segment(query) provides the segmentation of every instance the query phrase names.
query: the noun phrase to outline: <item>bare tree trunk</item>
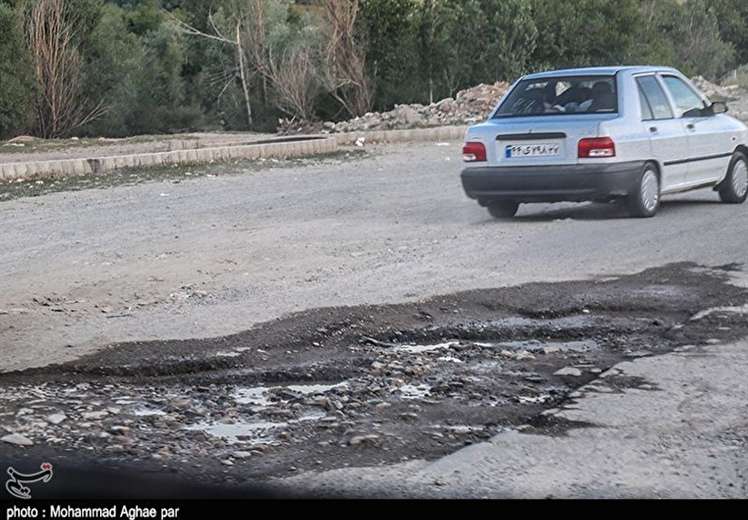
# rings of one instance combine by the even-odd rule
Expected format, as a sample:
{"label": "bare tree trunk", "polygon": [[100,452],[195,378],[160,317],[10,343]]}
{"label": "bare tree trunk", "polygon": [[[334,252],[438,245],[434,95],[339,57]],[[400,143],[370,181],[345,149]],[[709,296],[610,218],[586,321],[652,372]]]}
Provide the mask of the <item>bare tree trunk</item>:
{"label": "bare tree trunk", "polygon": [[236,29],[236,43],[238,59],[238,63],[245,103],[248,126],[251,128],[253,124],[253,118],[250,100],[249,86],[248,83],[244,56],[244,52],[241,41],[241,22],[237,20]]}

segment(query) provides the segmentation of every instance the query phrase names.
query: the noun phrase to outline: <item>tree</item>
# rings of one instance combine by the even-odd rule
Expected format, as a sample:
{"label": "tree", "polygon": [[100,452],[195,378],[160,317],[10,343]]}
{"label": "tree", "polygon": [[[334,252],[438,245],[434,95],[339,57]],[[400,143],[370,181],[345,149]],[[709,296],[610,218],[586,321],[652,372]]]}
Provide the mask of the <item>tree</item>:
{"label": "tree", "polygon": [[4,137],[25,129],[31,123],[29,115],[32,101],[32,80],[30,72],[30,65],[24,43],[20,18],[15,10],[8,5],[0,3],[0,51],[0,137]]}
{"label": "tree", "polygon": [[26,21],[26,35],[31,57],[36,85],[34,104],[36,135],[47,138],[64,136],[105,114],[105,107],[102,102],[88,99],[83,93],[83,79],[81,53],[78,47],[86,14],[70,7],[62,0],[38,0],[30,8]]}
{"label": "tree", "polygon": [[735,58],[732,65],[736,65],[748,64],[748,3],[744,0],[711,0],[711,7],[717,19],[720,34],[722,40],[732,45],[735,50]]}
{"label": "tree", "polygon": [[138,112],[143,99],[143,95],[141,86],[143,77],[150,72],[145,67],[145,49],[139,36],[129,31],[126,11],[114,5],[104,5],[101,17],[90,37],[85,67],[85,91],[90,96],[99,96],[107,108],[107,116],[91,122],[80,130],[82,134],[102,136],[123,136],[130,135],[136,130],[131,127],[134,113]]}
{"label": "tree", "polygon": [[391,108],[395,103],[425,101],[425,90],[419,81],[418,64],[417,34],[414,15],[417,2],[413,0],[367,0],[362,2],[357,21],[360,38],[366,42],[367,74],[371,80],[377,109]]}
{"label": "tree", "polygon": [[219,98],[233,80],[238,78],[241,82],[248,127],[253,126],[253,113],[250,95],[250,78],[247,70],[246,55],[242,37],[243,29],[242,25],[246,18],[237,10],[230,9],[228,14],[220,13],[223,15],[220,22],[216,23],[213,12],[208,14],[209,31],[204,31],[176,17],[173,18],[180,30],[185,34],[202,38],[230,46],[234,49],[235,63],[218,95]]}
{"label": "tree", "polygon": [[[458,41],[450,41],[455,23],[455,9],[450,9],[452,3],[441,0],[424,0],[419,7],[416,15],[418,31],[418,50],[421,80],[425,82],[428,88],[428,103],[433,103],[438,93],[445,93],[447,89],[451,95],[453,82],[448,79],[455,77],[454,68],[459,62],[457,49],[460,45]],[[441,85],[445,82],[451,86],[446,89]],[[456,4],[457,8],[462,9],[461,4]]]}
{"label": "tree", "polygon": [[362,116],[370,110],[372,105],[372,87],[367,73],[365,48],[359,40],[356,24],[360,9],[360,0],[323,0],[322,8],[322,26],[325,38],[324,49],[324,61],[322,65],[322,77],[326,88],[351,116]]}
{"label": "tree", "polygon": [[634,51],[637,41],[644,36],[639,29],[646,24],[640,8],[641,0],[620,0],[613,2],[606,0],[576,0],[572,5],[554,0],[532,0],[534,18],[538,29],[538,39],[532,59],[536,67],[541,69],[568,67],[614,65],[628,62],[635,58]]}
{"label": "tree", "polygon": [[672,0],[648,0],[644,5],[648,15],[647,32],[664,35],[670,60],[670,64],[680,69],[687,75],[699,74],[713,80],[718,79],[734,65],[735,49],[732,44],[723,40],[720,33],[719,22],[715,11],[708,0],[693,0],[683,3]]}
{"label": "tree", "polygon": [[200,116],[185,101],[184,81],[181,75],[185,59],[182,35],[171,24],[165,23],[143,35],[141,39],[144,53],[142,60],[143,73],[137,74],[135,84],[138,94],[137,103],[130,114],[128,125],[133,133],[149,133],[155,130],[168,131],[189,129]]}
{"label": "tree", "polygon": [[511,79],[527,71],[538,42],[538,32],[533,14],[531,0],[480,0],[480,4],[483,14],[479,33],[487,41],[481,52],[477,57],[477,82],[506,80]]}
{"label": "tree", "polygon": [[[293,3],[289,0],[247,0],[242,13],[242,37],[249,67],[261,78],[264,98],[269,99],[280,110],[291,117],[306,120],[312,119],[314,101],[320,90],[319,64],[321,42],[319,36],[318,23],[308,14],[294,16],[290,8]],[[268,88],[272,89],[272,95],[268,96]]]}

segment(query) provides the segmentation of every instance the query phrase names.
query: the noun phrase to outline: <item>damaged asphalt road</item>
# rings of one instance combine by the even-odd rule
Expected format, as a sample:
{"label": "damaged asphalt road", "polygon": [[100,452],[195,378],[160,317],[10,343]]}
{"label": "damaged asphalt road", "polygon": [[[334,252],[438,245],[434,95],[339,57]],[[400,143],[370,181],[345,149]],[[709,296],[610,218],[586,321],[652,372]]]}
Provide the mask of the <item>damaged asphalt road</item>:
{"label": "damaged asphalt road", "polygon": [[[53,460],[58,476],[82,465],[134,476],[119,489],[165,490],[179,478],[191,484],[217,486],[244,495],[254,482],[324,494],[395,496],[746,496],[746,304],[747,213],[744,206],[721,205],[711,190],[669,197],[655,220],[628,219],[618,205],[585,204],[527,205],[513,222],[496,222],[463,195],[458,176],[459,143],[366,147],[364,152],[259,168],[245,163],[167,172],[123,172],[120,176],[7,187],[0,203],[2,246],[0,250],[0,467],[8,457],[30,472],[44,459]],[[144,471],[160,484],[150,483],[135,484]]]}
{"label": "damaged asphalt road", "polygon": [[[213,339],[120,344],[69,363],[0,375],[0,429],[7,433],[0,456],[73,460],[82,456],[110,466],[137,467],[156,473],[187,475],[195,481],[228,486],[279,482],[290,477],[303,488],[304,476],[356,467],[373,468],[418,461],[434,461],[467,447],[510,432],[556,437],[599,426],[584,419],[567,419],[553,413],[573,401],[579,388],[604,378],[606,393],[660,392],[656,382],[610,369],[623,362],[724,345],[748,337],[748,291],[729,282],[739,274],[738,265],[706,270],[690,263],[647,270],[640,274],[589,281],[529,284],[510,288],[470,291],[407,304],[314,309],[269,322],[239,334]],[[734,434],[745,450],[745,430]],[[436,487],[448,485],[432,478]],[[322,492],[334,495],[335,486]]]}

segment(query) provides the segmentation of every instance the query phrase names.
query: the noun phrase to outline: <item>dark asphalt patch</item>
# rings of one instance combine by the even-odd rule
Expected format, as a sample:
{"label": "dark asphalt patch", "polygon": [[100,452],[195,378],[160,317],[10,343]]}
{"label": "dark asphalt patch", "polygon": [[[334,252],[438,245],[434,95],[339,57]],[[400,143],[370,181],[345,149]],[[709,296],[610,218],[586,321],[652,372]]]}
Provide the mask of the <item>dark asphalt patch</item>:
{"label": "dark asphalt patch", "polygon": [[[647,382],[605,373],[618,362],[667,353],[684,346],[727,342],[748,336],[748,323],[744,315],[719,312],[693,322],[692,316],[708,308],[743,306],[748,300],[748,291],[728,284],[729,269],[707,271],[690,264],[678,264],[608,280],[530,284],[519,287],[471,291],[408,304],[316,309],[281,318],[236,335],[211,339],[121,344],[68,364],[0,375],[0,396],[5,404],[0,427],[26,436],[36,444],[25,453],[87,454],[112,463],[137,463],[154,470],[189,474],[203,482],[239,484],[311,470],[389,464],[414,459],[434,460],[469,444],[483,442],[499,432],[517,428],[544,435],[563,435],[570,429],[595,425],[571,423],[542,413],[571,402],[582,385],[603,379],[611,392],[634,388],[659,391]],[[0,446],[0,455],[18,453],[19,448]],[[58,425],[50,422],[53,414],[66,414]]]}

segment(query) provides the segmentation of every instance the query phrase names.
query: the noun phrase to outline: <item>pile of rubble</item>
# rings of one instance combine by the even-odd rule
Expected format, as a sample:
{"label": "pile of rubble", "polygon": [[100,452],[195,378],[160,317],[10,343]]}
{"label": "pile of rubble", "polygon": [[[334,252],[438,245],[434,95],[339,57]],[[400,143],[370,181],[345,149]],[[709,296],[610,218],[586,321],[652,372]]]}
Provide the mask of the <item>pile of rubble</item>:
{"label": "pile of rubble", "polygon": [[[393,110],[381,113],[375,112],[343,122],[307,123],[289,120],[281,120],[277,131],[282,134],[328,133],[372,131],[469,125],[485,119],[511,85],[505,82],[498,82],[494,84],[483,84],[461,91],[453,98],[448,98],[426,106],[419,104],[396,105]],[[714,100],[729,102],[731,115],[748,121],[748,95],[736,85],[717,85],[698,75],[692,81],[701,91]]]}
{"label": "pile of rubble", "polygon": [[748,122],[748,92],[738,84],[732,84],[728,80],[719,85],[710,82],[701,77],[692,78],[693,83],[713,101],[722,101],[727,102],[729,109],[729,115],[738,119],[744,122]]}
{"label": "pile of rubble", "polygon": [[692,82],[713,101],[722,101],[727,102],[730,115],[744,122],[748,122],[748,92],[737,84],[732,84],[726,80],[721,86],[710,82],[699,76],[692,79]]}
{"label": "pile of rubble", "polygon": [[447,98],[429,105],[413,104],[396,105],[392,111],[380,113],[369,113],[351,120],[336,123],[330,122],[314,125],[304,124],[287,120],[280,120],[279,133],[286,134],[304,133],[311,131],[326,133],[337,133],[450,126],[469,125],[485,119],[511,85],[505,82],[498,82],[494,84],[483,84],[458,92],[454,98]]}
{"label": "pile of rubble", "polygon": [[739,88],[737,85],[727,86],[722,86],[712,83],[701,76],[697,76],[691,80],[694,85],[710,99],[722,101],[736,101],[740,96]]}

